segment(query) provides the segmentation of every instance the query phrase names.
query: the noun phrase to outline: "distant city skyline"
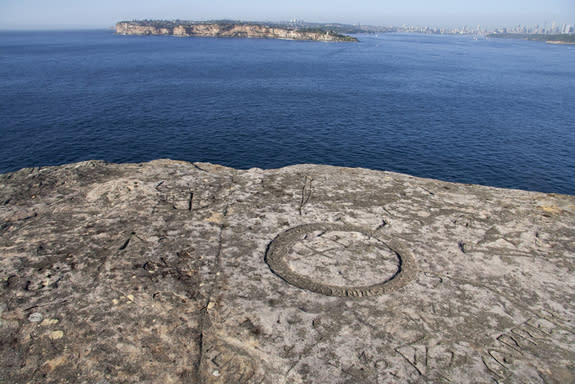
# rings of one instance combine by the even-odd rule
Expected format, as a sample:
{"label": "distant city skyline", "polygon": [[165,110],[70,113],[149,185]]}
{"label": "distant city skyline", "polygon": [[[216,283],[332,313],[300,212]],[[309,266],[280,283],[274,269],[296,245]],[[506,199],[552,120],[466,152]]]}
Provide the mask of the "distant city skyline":
{"label": "distant city skyline", "polygon": [[0,0],[0,29],[58,29],[81,28],[107,28],[122,20],[145,19],[176,19],[199,20],[227,19],[253,21],[285,21],[296,19],[312,22],[332,22],[384,26],[396,26],[405,25],[447,27],[480,25],[486,28],[541,25],[550,28],[552,24],[575,24],[575,0],[484,0],[472,2],[457,0],[406,0],[398,1],[358,0],[354,1],[328,0],[311,1],[295,0],[280,3],[261,0],[245,0],[241,2],[229,0],[213,0],[209,2],[178,0],[113,0],[100,0],[96,2],[82,2],[75,0]]}

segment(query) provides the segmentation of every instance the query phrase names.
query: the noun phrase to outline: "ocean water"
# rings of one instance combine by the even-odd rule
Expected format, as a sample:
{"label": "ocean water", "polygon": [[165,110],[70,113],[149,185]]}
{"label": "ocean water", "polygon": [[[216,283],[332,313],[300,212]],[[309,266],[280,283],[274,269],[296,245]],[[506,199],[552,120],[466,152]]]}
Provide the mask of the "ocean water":
{"label": "ocean water", "polygon": [[53,31],[49,32],[0,32],[0,172],[4,173],[25,167],[54,165],[96,158],[114,162],[138,162],[161,158],[213,162],[237,168],[274,168],[297,163],[316,163],[394,171],[443,180],[575,195],[575,47],[533,42],[463,37],[396,34],[359,35],[360,43],[327,43],[269,40],[118,36],[109,31]]}

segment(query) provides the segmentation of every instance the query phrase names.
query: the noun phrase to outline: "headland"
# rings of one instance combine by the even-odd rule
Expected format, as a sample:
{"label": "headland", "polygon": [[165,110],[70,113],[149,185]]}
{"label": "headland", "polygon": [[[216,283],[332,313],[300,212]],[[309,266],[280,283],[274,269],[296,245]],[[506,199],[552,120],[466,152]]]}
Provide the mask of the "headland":
{"label": "headland", "polygon": [[116,23],[116,33],[122,35],[163,35],[183,37],[206,37],[229,38],[252,38],[298,40],[334,42],[358,42],[355,37],[341,34],[327,28],[299,28],[286,25],[277,25],[271,24],[228,21],[212,22],[195,22],[152,20],[145,20],[141,21],[125,21]]}
{"label": "headland", "polygon": [[512,33],[493,33],[486,36],[490,38],[515,39],[545,42],[549,44],[564,44],[568,45],[575,44],[575,34],[534,34]]}

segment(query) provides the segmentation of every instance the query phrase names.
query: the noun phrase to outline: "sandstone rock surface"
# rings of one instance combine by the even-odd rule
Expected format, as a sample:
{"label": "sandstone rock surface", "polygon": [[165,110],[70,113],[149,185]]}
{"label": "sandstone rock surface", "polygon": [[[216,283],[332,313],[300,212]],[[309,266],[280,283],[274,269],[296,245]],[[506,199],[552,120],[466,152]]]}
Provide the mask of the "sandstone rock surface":
{"label": "sandstone rock surface", "polygon": [[120,35],[169,35],[181,37],[208,37],[231,38],[254,38],[300,40],[334,42],[357,42],[357,39],[353,37],[336,33],[328,30],[324,31],[320,30],[315,31],[309,30],[266,25],[262,24],[230,23],[204,23],[180,24],[172,22],[156,25],[150,25],[145,22],[136,22],[120,22],[116,24],[116,33]]}
{"label": "sandstone rock surface", "polygon": [[110,164],[98,161],[23,170],[0,177],[0,383],[564,383],[575,382],[575,197],[450,183],[385,172],[304,164],[275,170],[236,170],[210,164],[159,160],[142,164]]}

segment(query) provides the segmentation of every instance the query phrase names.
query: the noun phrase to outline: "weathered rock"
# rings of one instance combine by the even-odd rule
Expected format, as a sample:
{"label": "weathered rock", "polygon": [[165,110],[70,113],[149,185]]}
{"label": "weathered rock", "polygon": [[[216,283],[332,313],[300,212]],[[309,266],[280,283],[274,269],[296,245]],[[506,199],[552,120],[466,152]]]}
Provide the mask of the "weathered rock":
{"label": "weathered rock", "polygon": [[259,23],[184,23],[161,21],[156,22],[140,21],[124,22],[116,23],[116,33],[120,35],[168,35],[182,37],[207,37],[230,38],[253,38],[299,40],[331,42],[358,42],[357,38],[351,36],[339,34],[329,30],[318,30],[300,29],[284,26],[272,26]]}
{"label": "weathered rock", "polygon": [[323,383],[566,383],[575,381],[575,262],[575,197],[442,182],[386,172],[308,165],[272,170],[237,170],[209,164],[160,160],[142,164],[109,164],[93,161],[57,167],[26,169],[0,177],[0,382],[21,383]]}

